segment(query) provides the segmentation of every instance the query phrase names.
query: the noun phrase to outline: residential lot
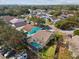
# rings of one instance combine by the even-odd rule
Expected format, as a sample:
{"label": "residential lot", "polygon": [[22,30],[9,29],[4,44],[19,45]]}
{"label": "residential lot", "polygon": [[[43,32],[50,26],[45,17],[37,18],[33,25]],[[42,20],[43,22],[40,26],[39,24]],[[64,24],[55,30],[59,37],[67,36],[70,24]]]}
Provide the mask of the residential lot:
{"label": "residential lot", "polygon": [[[50,11],[53,12],[52,14],[47,12],[49,12],[48,8],[47,10],[45,9],[29,9],[31,10],[27,9],[26,9],[23,7],[21,7],[25,9],[21,10],[22,13],[22,11],[25,12],[21,14],[20,15],[20,10],[19,9],[19,13],[17,9],[18,8],[12,9],[12,11],[15,10],[14,15],[10,14],[12,15],[2,16],[0,16],[1,20],[0,18],[0,45],[4,45],[4,47],[0,48],[1,51],[0,52],[2,54],[1,56],[0,54],[0,59],[7,59],[4,57],[5,55],[7,58],[13,57],[16,57],[18,59],[52,59],[56,58],[61,59],[71,59],[73,57],[69,50],[70,46],[69,48],[70,44],[69,44],[71,41],[71,47],[75,46],[75,49],[79,49],[78,44],[79,38],[77,39],[72,37],[76,36],[74,34],[74,32],[75,28],[79,27],[79,19],[78,21],[79,16],[75,16],[77,12],[75,14],[72,10],[72,12],[69,10],[65,11],[64,9],[64,11],[60,9],[61,10],[53,10],[55,11],[54,13],[51,8]],[[29,13],[24,13],[27,11],[25,10],[28,10],[29,11]],[[77,53],[79,56],[79,52],[78,54],[76,50],[75,56]],[[70,42],[70,38],[72,39]],[[18,12],[18,14],[16,13]],[[74,49],[73,51],[75,51]],[[4,55],[3,57],[2,55]]]}

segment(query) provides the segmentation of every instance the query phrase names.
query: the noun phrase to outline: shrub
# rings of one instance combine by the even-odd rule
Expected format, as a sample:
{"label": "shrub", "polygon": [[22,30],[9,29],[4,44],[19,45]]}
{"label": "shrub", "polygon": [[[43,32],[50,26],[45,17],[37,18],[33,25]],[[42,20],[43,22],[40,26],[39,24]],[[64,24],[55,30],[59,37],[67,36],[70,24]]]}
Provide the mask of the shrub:
{"label": "shrub", "polygon": [[74,35],[79,35],[79,30],[75,30],[74,33]]}
{"label": "shrub", "polygon": [[55,23],[55,25],[56,27],[61,29],[64,30],[72,30],[77,27],[79,27],[79,23],[74,19],[75,17],[72,19],[73,18],[69,18],[62,20],[61,20]]}

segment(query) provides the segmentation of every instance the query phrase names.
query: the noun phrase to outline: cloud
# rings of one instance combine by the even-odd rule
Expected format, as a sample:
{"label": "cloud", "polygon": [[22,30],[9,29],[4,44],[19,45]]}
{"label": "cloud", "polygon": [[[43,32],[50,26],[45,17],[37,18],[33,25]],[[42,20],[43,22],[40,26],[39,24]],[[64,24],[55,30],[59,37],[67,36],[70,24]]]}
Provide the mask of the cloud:
{"label": "cloud", "polygon": [[44,5],[42,4],[47,5],[60,4],[79,4],[79,0],[0,0],[0,4],[27,4],[25,5],[32,4],[30,5],[35,4],[42,5]]}
{"label": "cloud", "polygon": [[79,0],[59,0],[58,4],[79,4]]}

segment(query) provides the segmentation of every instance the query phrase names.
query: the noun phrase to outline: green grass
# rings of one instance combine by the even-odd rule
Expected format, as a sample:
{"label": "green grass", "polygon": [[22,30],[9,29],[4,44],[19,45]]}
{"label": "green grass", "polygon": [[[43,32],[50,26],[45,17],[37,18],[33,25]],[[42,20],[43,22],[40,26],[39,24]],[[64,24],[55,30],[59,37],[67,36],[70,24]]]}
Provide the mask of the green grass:
{"label": "green grass", "polygon": [[53,59],[54,57],[55,52],[56,48],[56,45],[52,45],[54,46],[50,46],[47,50],[42,51],[41,54],[42,59]]}

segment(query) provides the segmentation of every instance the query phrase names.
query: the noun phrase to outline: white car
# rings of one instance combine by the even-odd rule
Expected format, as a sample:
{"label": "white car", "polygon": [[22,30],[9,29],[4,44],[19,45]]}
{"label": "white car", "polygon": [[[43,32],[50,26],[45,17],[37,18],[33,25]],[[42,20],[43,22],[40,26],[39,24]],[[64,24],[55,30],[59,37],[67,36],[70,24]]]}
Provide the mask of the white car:
{"label": "white car", "polygon": [[5,57],[11,52],[9,51],[5,54],[4,55]]}
{"label": "white car", "polygon": [[27,53],[25,53],[23,54],[19,55],[15,58],[20,59],[27,59]]}

